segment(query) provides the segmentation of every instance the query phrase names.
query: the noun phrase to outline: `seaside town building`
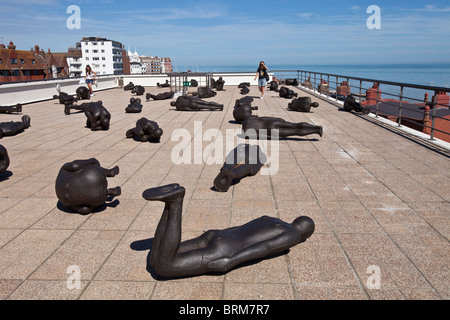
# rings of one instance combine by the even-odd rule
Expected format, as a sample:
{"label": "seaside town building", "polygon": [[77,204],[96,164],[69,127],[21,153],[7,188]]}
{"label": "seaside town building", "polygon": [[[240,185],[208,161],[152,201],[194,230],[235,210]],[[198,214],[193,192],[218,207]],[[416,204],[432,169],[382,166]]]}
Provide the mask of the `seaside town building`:
{"label": "seaside town building", "polygon": [[124,74],[123,56],[124,46],[120,42],[98,37],[86,37],[81,39],[82,67],[82,76],[86,75],[85,74],[86,65],[90,65],[93,71],[94,71],[99,75],[117,75]]}

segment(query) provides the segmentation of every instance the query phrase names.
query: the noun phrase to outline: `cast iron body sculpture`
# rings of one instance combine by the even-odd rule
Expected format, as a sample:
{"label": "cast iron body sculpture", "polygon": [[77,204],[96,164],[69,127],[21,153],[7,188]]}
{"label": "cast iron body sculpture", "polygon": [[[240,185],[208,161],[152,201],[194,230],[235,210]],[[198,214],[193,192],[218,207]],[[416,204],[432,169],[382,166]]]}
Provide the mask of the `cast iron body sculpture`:
{"label": "cast iron body sculpture", "polygon": [[274,91],[278,92],[278,86],[279,86],[277,81],[271,81],[270,83],[270,87],[268,88],[272,91]]}
{"label": "cast iron body sculpture", "polygon": [[290,103],[288,104],[288,108],[295,111],[302,112],[310,112],[311,108],[311,107],[316,108],[320,105],[316,102],[312,103],[312,101],[310,97],[301,97],[296,99],[295,99]]}
{"label": "cast iron body sculpture", "polygon": [[136,94],[138,96],[143,95],[145,92],[145,88],[139,85],[135,86],[134,87],[131,91],[131,93]]}
{"label": "cast iron body sculpture", "polygon": [[176,101],[171,101],[171,106],[175,106],[177,110],[182,111],[190,111],[211,110],[211,111],[218,110],[223,111],[223,105],[214,102],[204,101],[198,97],[186,96],[179,96]]}
{"label": "cast iron body sculpture", "polygon": [[9,156],[8,155],[7,150],[4,146],[0,145],[0,174],[4,172],[8,169],[10,162]]}
{"label": "cast iron body sculpture", "polygon": [[0,106],[0,113],[15,113],[13,112],[21,113],[22,111],[22,105],[20,104],[15,105],[17,106]]}
{"label": "cast iron body sculpture", "polygon": [[59,92],[59,94],[53,96],[54,99],[58,99],[60,104],[69,105],[73,104],[73,103],[77,102],[77,99],[73,96],[63,92]]}
{"label": "cast iron body sculpture", "polygon": [[250,87],[250,83],[248,82],[243,82],[239,84],[238,87],[239,88],[241,89],[246,87]]}
{"label": "cast iron body sculpture", "polygon": [[89,128],[93,131],[104,130],[109,130],[111,115],[108,111],[102,104],[102,101],[97,101],[99,102],[86,104],[84,111],[87,118],[86,125]]}
{"label": "cast iron body sculpture", "polygon": [[256,262],[285,252],[292,247],[306,240],[313,234],[315,227],[313,220],[307,217],[299,217],[291,225],[279,219],[265,216],[252,221],[244,225],[223,230],[211,230],[196,238],[181,242],[182,230],[182,211],[185,189],[176,183],[144,191],[143,198],[149,201],[160,201],[165,203],[165,207],[155,233],[151,251],[148,257],[148,264],[159,276],[169,278],[196,276],[210,273],[214,274],[227,272],[245,263]]}
{"label": "cast iron body sculpture", "polygon": [[224,90],[224,86],[225,82],[222,77],[218,77],[220,78],[217,80],[213,80],[213,86],[212,84],[213,88],[214,88],[218,91],[220,91]]}
{"label": "cast iron body sculpture", "polygon": [[253,100],[253,98],[249,97],[245,97],[235,101],[237,102],[236,103],[234,108],[233,115],[233,116],[236,122],[242,124],[242,123],[247,117],[252,115],[252,111],[254,110],[258,110],[258,107],[252,107],[251,104]]}
{"label": "cast iron body sculpture", "polygon": [[229,189],[233,181],[248,176],[252,176],[256,175],[264,164],[266,163],[267,159],[266,155],[262,152],[259,146],[255,145],[240,144],[227,156],[226,161],[220,171],[220,172],[214,181],[214,186],[217,191],[222,192],[227,192]]}
{"label": "cast iron body sculpture", "polygon": [[245,87],[241,89],[240,93],[243,95],[245,95],[249,93],[250,91],[251,90],[247,87]]}
{"label": "cast iron body sculpture", "polygon": [[126,138],[136,138],[143,142],[159,142],[161,137],[164,131],[159,127],[157,123],[149,120],[145,118],[140,118],[136,123],[136,127],[131,129],[126,132]]}
{"label": "cast iron body sculpture", "polygon": [[197,80],[193,79],[191,79],[190,83],[191,81],[191,87],[198,87],[199,84]]}
{"label": "cast iron body sculpture", "polygon": [[291,136],[304,136],[314,134],[319,134],[322,138],[323,132],[322,126],[316,126],[304,122],[298,123],[290,123],[280,118],[268,117],[260,117],[252,115],[246,118],[243,122],[242,128],[244,132],[244,134],[250,138],[272,138],[272,130],[278,130],[278,134],[279,138],[283,138]]}
{"label": "cast iron body sculpture", "polygon": [[209,87],[199,87],[196,92],[193,93],[193,96],[197,96],[200,98],[208,98],[213,97],[217,95],[217,92],[216,92]]}
{"label": "cast iron body sculpture", "polygon": [[165,100],[174,98],[175,92],[171,91],[170,92],[166,92],[155,95],[148,93],[147,92],[146,99],[149,100],[151,99],[156,100]]}
{"label": "cast iron body sculpture", "polygon": [[293,99],[294,97],[298,97],[298,93],[296,93],[292,90],[286,87],[282,86],[279,90],[279,96],[283,98],[289,99]]}
{"label": "cast iron body sculpture", "polygon": [[168,80],[166,80],[166,82],[162,84],[158,83],[157,82],[157,87],[164,88],[170,87],[170,84]]}
{"label": "cast iron body sculpture", "polygon": [[351,112],[352,111],[358,112],[364,114],[368,114],[372,111],[371,110],[369,107],[361,106],[361,104],[357,102],[353,95],[349,95],[346,99],[343,106],[344,110]]}
{"label": "cast iron body sculpture", "polygon": [[104,204],[110,196],[115,197],[121,195],[121,188],[117,187],[112,189],[108,189],[107,177],[113,177],[120,173],[118,165],[112,169],[105,169],[101,167],[99,161],[94,158],[84,160],[77,160],[65,164],[60,170],[56,180],[55,187],[57,197],[64,206],[81,214],[87,214],[92,213],[95,209]]}
{"label": "cast iron body sculpture", "polygon": [[134,88],[134,84],[131,82],[130,82],[125,86],[124,87],[124,91],[130,91]]}
{"label": "cast iron body sculpture", "polygon": [[79,105],[75,104],[66,104],[64,110],[64,111],[66,115],[70,115],[70,110],[76,110],[85,112],[86,108],[92,105],[96,105],[99,104],[100,100],[99,102],[95,102],[83,103]]}
{"label": "cast iron body sculpture", "polygon": [[4,122],[0,123],[0,139],[4,137],[5,136],[13,136],[17,134],[30,127],[31,118],[27,115],[24,115],[21,122]]}
{"label": "cast iron body sculpture", "polygon": [[77,100],[89,100],[90,98],[90,93],[89,88],[82,86],[78,88],[77,88],[76,92],[77,98]]}
{"label": "cast iron body sculpture", "polygon": [[286,79],[285,82],[286,85],[298,86],[298,80],[294,78],[295,79]]}
{"label": "cast iron body sculpture", "polygon": [[138,113],[142,112],[142,109],[143,107],[141,103],[141,99],[137,98],[132,98],[130,99],[130,103],[125,109],[126,113]]}

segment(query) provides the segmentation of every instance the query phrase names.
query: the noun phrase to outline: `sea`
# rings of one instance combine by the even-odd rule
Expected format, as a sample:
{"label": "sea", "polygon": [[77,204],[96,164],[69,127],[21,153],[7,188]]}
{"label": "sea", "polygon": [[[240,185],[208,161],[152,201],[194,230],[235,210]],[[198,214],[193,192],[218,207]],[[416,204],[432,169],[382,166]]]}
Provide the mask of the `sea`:
{"label": "sea", "polygon": [[[344,76],[338,79],[339,82],[346,80],[345,77],[353,77],[385,81],[445,88],[450,88],[450,62],[446,63],[410,64],[394,64],[352,65],[350,64],[340,65],[272,65],[268,64],[269,70],[275,70],[274,75],[279,79],[292,77],[296,77],[297,72],[277,72],[276,70],[299,70]],[[257,66],[242,65],[230,66],[194,66],[182,66],[174,67],[174,72],[181,72],[190,70],[193,72],[247,72],[256,73]],[[425,93],[428,93],[430,100],[434,93],[427,90],[411,89],[405,88],[403,94],[404,99],[410,99],[413,104],[423,100]],[[385,85],[380,88],[383,93],[382,99],[398,99],[400,94],[400,87]],[[355,80],[351,80],[352,92],[359,91],[359,81]],[[332,91],[335,87],[336,77],[330,77],[330,87]],[[371,87],[374,82],[363,82],[363,91]],[[326,76],[323,80],[327,80]]]}

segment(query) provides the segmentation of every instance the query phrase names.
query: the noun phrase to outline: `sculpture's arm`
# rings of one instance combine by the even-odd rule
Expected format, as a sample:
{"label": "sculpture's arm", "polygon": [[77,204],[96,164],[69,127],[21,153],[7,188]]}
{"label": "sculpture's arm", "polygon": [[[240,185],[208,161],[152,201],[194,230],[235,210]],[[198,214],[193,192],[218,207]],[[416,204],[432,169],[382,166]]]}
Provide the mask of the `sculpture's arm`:
{"label": "sculpture's arm", "polygon": [[76,172],[87,166],[91,165],[100,166],[100,165],[99,161],[94,158],[90,158],[92,159],[84,160],[78,160],[68,163],[67,163],[61,168],[64,170],[70,172]]}

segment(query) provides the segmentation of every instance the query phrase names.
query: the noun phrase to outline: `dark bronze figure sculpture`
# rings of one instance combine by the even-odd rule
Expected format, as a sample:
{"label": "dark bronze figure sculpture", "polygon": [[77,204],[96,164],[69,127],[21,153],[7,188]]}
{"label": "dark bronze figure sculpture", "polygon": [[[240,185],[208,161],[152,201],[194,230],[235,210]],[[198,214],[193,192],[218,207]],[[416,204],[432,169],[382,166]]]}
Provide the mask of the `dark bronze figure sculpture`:
{"label": "dark bronze figure sculpture", "polygon": [[125,87],[124,85],[124,91],[129,91],[133,90],[134,86],[133,82],[129,82]]}
{"label": "dark bronze figure sculpture", "polygon": [[242,89],[243,88],[249,87],[252,85],[248,82],[243,82],[239,84],[238,87],[238,88]]}
{"label": "dark bronze figure sculpture", "polygon": [[22,105],[20,104],[18,104],[14,106],[0,106],[0,113],[16,113],[14,112],[21,113],[22,111]]}
{"label": "dark bronze figure sculpture", "polygon": [[0,174],[6,172],[7,168],[8,169],[10,162],[10,161],[7,150],[4,146],[0,145]]}
{"label": "dark bronze figure sculpture", "polygon": [[277,81],[271,81],[270,83],[270,87],[268,88],[272,91],[274,91],[278,92],[278,87],[279,85]]}
{"label": "dark bronze figure sculpture", "polygon": [[164,88],[170,87],[170,84],[168,80],[166,80],[166,82],[162,84],[158,83],[157,82],[157,87]]}
{"label": "dark bronze figure sculpture", "polygon": [[250,263],[273,257],[280,254],[287,253],[290,248],[306,240],[314,233],[315,225],[311,218],[303,216],[298,218],[291,224],[276,218],[264,216],[241,226],[220,230],[211,230],[196,238],[182,242],[182,211],[185,189],[176,183],[146,190],[143,194],[143,198],[149,201],[160,201],[165,203],[165,207],[155,233],[151,251],[148,257],[148,265],[161,277],[170,278],[196,276],[206,274],[223,274],[246,263]]}
{"label": "dark bronze figure sculpture", "polygon": [[258,107],[252,107],[251,102],[252,104],[253,98],[251,97],[246,97],[236,100],[235,107],[234,106],[233,116],[236,122],[241,124],[247,117],[252,115],[252,111],[254,110],[258,110]]}
{"label": "dark bronze figure sculpture", "polygon": [[53,99],[58,99],[60,104],[69,105],[73,104],[73,103],[77,102],[77,98],[64,92],[59,92],[59,94],[53,96]]}
{"label": "dark bronze figure sculpture", "polygon": [[4,137],[5,136],[13,136],[17,134],[30,127],[31,118],[27,115],[24,115],[21,122],[4,122],[0,123],[0,139]]}
{"label": "dark bronze figure sculpture", "polygon": [[233,181],[249,176],[253,176],[257,174],[261,168],[267,161],[267,157],[261,150],[259,146],[255,145],[240,144],[232,151],[228,155],[224,164],[214,182],[214,188],[220,192],[227,192],[229,189]]}
{"label": "dark bronze figure sculpture", "polygon": [[117,187],[112,189],[108,189],[107,177],[113,177],[120,173],[118,165],[112,169],[105,169],[101,167],[99,161],[94,158],[85,160],[77,160],[65,164],[60,170],[56,180],[55,187],[57,197],[64,206],[81,214],[88,214],[92,212],[107,201],[110,196],[115,197],[121,195],[121,188]]}
{"label": "dark bronze figure sculpture", "polygon": [[222,77],[218,77],[220,78],[218,80],[214,80],[213,78],[212,82],[213,81],[212,87],[216,89],[218,91],[222,91],[224,90],[224,86],[225,82]]}
{"label": "dark bronze figure sculpture", "polygon": [[241,94],[244,95],[248,94],[250,91],[251,90],[247,87],[243,87],[240,91]]}
{"label": "dark bronze figure sculpture", "polygon": [[145,92],[145,88],[139,85],[135,86],[134,87],[131,91],[131,93],[136,94],[138,96],[140,96],[144,94]]}
{"label": "dark bronze figure sculpture", "polygon": [[91,102],[87,103],[83,103],[79,105],[75,104],[66,104],[64,109],[64,113],[67,115],[70,115],[72,109],[75,110],[82,111],[84,112],[88,106],[97,104],[100,102]]}
{"label": "dark bronze figure sculpture", "polygon": [[292,90],[284,86],[282,86],[279,90],[279,96],[283,98],[289,99],[293,99],[294,97],[298,97],[298,93],[296,93]]}
{"label": "dark bronze figure sculpture", "polygon": [[213,97],[217,95],[217,92],[213,90],[209,87],[199,87],[196,92],[193,93],[193,96],[197,96],[200,98],[208,98]]}
{"label": "dark bronze figure sculpture", "polygon": [[141,99],[137,98],[132,98],[130,99],[130,103],[125,109],[126,113],[138,113],[142,112],[142,109],[143,107],[141,103]]}
{"label": "dark bronze figure sculpture", "polygon": [[90,100],[90,93],[89,88],[85,87],[86,86],[82,86],[78,88],[77,88],[76,92],[77,98],[77,100]]}
{"label": "dark bronze figure sculpture", "polygon": [[301,97],[296,99],[295,99],[290,103],[288,104],[288,108],[295,111],[302,112],[310,112],[311,108],[311,107],[316,108],[320,105],[316,102],[312,103],[312,101],[310,97]]}
{"label": "dark bronze figure sculpture", "polygon": [[193,79],[191,79],[190,83],[191,81],[191,87],[198,87],[199,84],[197,80]]}
{"label": "dark bronze figure sculpture", "polygon": [[369,107],[363,106],[359,103],[358,103],[353,95],[348,95],[344,103],[343,109],[350,112],[353,111],[364,114],[368,114],[372,111],[371,110]]}
{"label": "dark bronze figure sculpture", "polygon": [[294,78],[292,79],[286,79],[285,82],[286,85],[298,86],[298,80]]}
{"label": "dark bronze figure sculpture", "polygon": [[223,111],[224,105],[213,102],[205,101],[198,97],[188,96],[179,96],[176,101],[171,101],[171,106],[175,106],[177,110],[182,111],[192,111],[209,110],[213,111],[216,110]]}
{"label": "dark bronze figure sculpture", "polygon": [[165,100],[174,98],[175,92],[171,91],[170,92],[166,92],[155,95],[148,93],[147,92],[146,99],[149,100],[151,99],[156,100]]}
{"label": "dark bronze figure sculpture", "polygon": [[107,109],[103,106],[102,101],[97,101],[99,102],[86,104],[84,111],[87,118],[86,125],[89,128],[93,131],[104,130],[108,130],[110,125],[111,114],[109,113]]}
{"label": "dark bronze figure sculpture", "polygon": [[260,117],[252,115],[246,118],[243,122],[242,128],[245,135],[251,138],[272,139],[272,130],[277,130],[279,138],[285,138],[291,136],[305,136],[313,134],[323,135],[323,127],[309,124],[304,122],[298,123],[291,123],[284,120],[285,119],[270,117]]}
{"label": "dark bronze figure sculpture", "polygon": [[136,127],[131,129],[126,132],[126,138],[136,138],[143,142],[159,142],[161,137],[164,131],[159,127],[157,123],[149,120],[145,118],[140,118],[136,123]]}

